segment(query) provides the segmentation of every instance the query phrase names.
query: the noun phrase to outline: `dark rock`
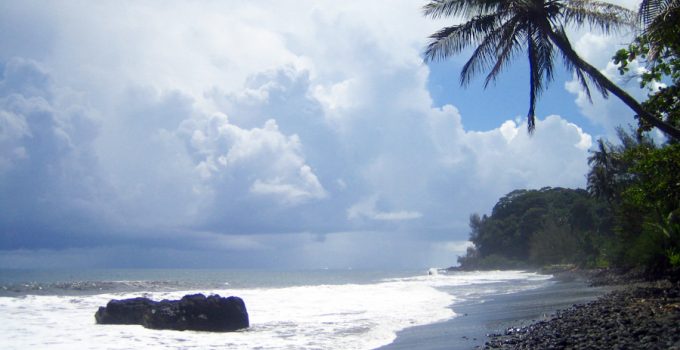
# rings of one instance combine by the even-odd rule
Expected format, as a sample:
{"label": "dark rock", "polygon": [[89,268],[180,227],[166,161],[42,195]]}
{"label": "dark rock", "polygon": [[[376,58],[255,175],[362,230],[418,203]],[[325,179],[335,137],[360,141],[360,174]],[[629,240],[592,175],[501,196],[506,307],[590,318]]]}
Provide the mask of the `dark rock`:
{"label": "dark rock", "polygon": [[112,300],[107,303],[106,307],[100,307],[95,315],[95,319],[98,324],[142,324],[144,313],[148,311],[155,303],[155,302],[147,298],[138,297],[140,298],[136,298],[121,300]]}
{"label": "dark rock", "polygon": [[95,316],[97,324],[139,324],[147,328],[160,329],[209,331],[218,332],[233,331],[249,327],[249,317],[244,303],[241,298],[233,296],[226,298],[215,295],[207,297],[201,294],[183,296],[181,300],[166,300],[155,302],[145,298],[139,298],[120,300],[111,300],[106,307],[100,307]]}
{"label": "dark rock", "polygon": [[485,346],[486,349],[605,349],[680,349],[680,285],[667,280],[648,283],[639,283],[610,293],[593,302],[574,306],[556,313],[552,319],[500,334],[491,335]]}

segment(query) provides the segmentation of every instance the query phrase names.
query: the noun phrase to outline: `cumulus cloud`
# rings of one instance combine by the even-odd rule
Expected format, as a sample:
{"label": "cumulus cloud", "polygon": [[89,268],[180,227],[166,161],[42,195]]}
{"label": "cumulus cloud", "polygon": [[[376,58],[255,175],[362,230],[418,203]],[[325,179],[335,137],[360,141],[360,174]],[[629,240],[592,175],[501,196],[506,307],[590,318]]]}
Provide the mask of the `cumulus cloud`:
{"label": "cumulus cloud", "polygon": [[[615,96],[610,94],[607,98],[603,97],[598,91],[591,89],[591,98],[589,98],[577,80],[571,80],[565,84],[566,90],[575,95],[575,102],[582,114],[588,118],[593,122],[603,127],[608,137],[616,136],[615,130],[618,126],[636,123],[634,117],[635,113]],[[617,68],[610,62],[602,71],[605,75],[616,84],[628,90],[638,101],[645,96],[643,92],[638,86],[637,82],[618,75]]]}
{"label": "cumulus cloud", "polygon": [[[475,132],[464,127],[464,117],[453,105],[435,106],[426,87],[430,72],[419,56],[426,37],[439,25],[421,17],[417,3],[389,1],[370,2],[276,2],[267,8],[245,2],[236,4],[176,2],[161,9],[146,1],[123,7],[110,3],[63,4],[63,11],[53,12],[50,5],[28,11],[22,1],[7,5],[33,19],[53,13],[50,21],[38,22],[58,35],[43,38],[52,49],[39,55],[17,44],[0,44],[3,73],[0,85],[0,229],[0,266],[61,257],[75,265],[88,260],[103,266],[116,265],[115,258],[123,254],[145,266],[180,263],[190,266],[388,266],[398,260],[405,265],[451,265],[467,240],[467,219],[471,212],[487,212],[499,197],[516,188],[584,185],[591,135],[556,114],[538,119],[538,133],[528,136],[524,122],[495,116],[496,128]],[[27,25],[13,29],[26,35],[34,30]],[[9,59],[10,52],[28,57]]]}
{"label": "cumulus cloud", "polygon": [[[643,101],[649,92],[639,87],[639,77],[631,76],[623,76],[617,71],[617,66],[613,64],[612,57],[618,49],[624,47],[634,39],[634,29],[624,29],[620,32],[607,35],[601,33],[580,31],[571,33],[574,48],[582,58],[597,68],[610,80],[626,91],[638,101]],[[595,88],[591,88],[592,102],[588,97],[575,77],[564,85],[565,89],[575,96],[575,102],[581,113],[585,116],[595,125],[602,126],[605,136],[611,139],[616,139],[615,129],[619,126],[635,125],[637,123],[634,118],[635,113],[615,96],[611,94],[605,99]],[[637,11],[639,2],[631,0],[619,0],[612,3]],[[635,61],[630,64],[631,72],[639,72],[644,69]]]}
{"label": "cumulus cloud", "polygon": [[[102,208],[102,203],[107,197],[107,187],[101,185],[97,159],[92,149],[92,144],[97,135],[98,124],[89,117],[87,107],[79,103],[77,96],[65,91],[61,91],[54,86],[49,76],[39,64],[30,60],[16,58],[5,62],[0,89],[0,190],[0,219],[3,245],[14,247],[32,244],[31,240],[56,243],[61,238],[67,242],[72,231],[81,233],[93,225],[91,213]],[[106,222],[106,212],[102,211],[101,221]],[[46,231],[45,236],[37,231]],[[50,237],[53,233],[59,236]]]}
{"label": "cumulus cloud", "polygon": [[269,119],[262,128],[244,129],[230,123],[225,114],[215,114],[210,116],[185,120],[180,126],[178,135],[185,139],[196,166],[196,170],[200,177],[208,183],[222,181],[237,174],[253,178],[249,186],[250,192],[260,195],[271,195],[288,204],[295,204],[310,199],[318,199],[326,196],[326,192],[311,168],[306,164],[302,155],[302,145],[297,135],[286,136],[281,133],[275,120]]}

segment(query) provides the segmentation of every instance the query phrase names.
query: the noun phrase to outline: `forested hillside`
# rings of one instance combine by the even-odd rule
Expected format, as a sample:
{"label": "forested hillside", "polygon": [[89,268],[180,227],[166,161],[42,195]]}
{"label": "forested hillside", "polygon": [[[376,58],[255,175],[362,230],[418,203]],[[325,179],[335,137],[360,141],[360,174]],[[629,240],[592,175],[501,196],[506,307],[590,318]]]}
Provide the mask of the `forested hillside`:
{"label": "forested hillside", "polygon": [[588,189],[545,188],[538,190],[515,190],[500,199],[489,216],[474,214],[470,217],[470,239],[474,246],[468,249],[467,254],[458,260],[463,269],[537,267],[554,264],[572,264],[582,267],[641,267],[653,274],[678,272],[680,265],[680,144],[674,143],[658,146],[643,134],[629,133],[619,130],[620,143],[614,144],[600,139],[589,160]]}
{"label": "forested hillside", "polygon": [[538,266],[553,264],[571,263],[583,266],[593,266],[605,264],[601,258],[605,250],[604,243],[612,237],[612,220],[603,201],[590,197],[587,191],[580,189],[548,188],[537,190],[516,190],[501,198],[493,208],[490,216],[474,214],[470,216],[471,239],[475,246],[469,249],[466,256],[459,259],[459,263],[465,268],[488,268]]}

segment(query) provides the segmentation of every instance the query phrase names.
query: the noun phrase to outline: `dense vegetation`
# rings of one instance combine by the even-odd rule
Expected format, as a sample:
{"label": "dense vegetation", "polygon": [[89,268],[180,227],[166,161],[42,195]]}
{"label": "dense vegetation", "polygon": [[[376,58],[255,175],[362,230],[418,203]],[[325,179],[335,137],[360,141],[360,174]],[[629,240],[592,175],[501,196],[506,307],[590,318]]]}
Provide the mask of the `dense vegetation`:
{"label": "dense vegetation", "polygon": [[[641,267],[655,274],[680,268],[680,143],[672,142],[657,145],[644,131],[645,125],[641,123],[639,131],[619,130],[619,139],[616,144],[600,138],[589,159],[588,189],[545,188],[538,190],[516,190],[501,198],[493,208],[490,216],[473,214],[470,219],[470,240],[475,244],[459,262],[463,268],[489,268],[539,266],[554,264],[573,264],[583,267]],[[668,120],[678,120],[678,114],[669,115]]]}
{"label": "dense vegetation", "polygon": [[603,238],[612,235],[612,221],[605,202],[591,197],[587,191],[580,189],[548,188],[537,190],[516,190],[501,198],[494,207],[490,216],[473,214],[470,218],[470,240],[474,243],[474,247],[469,248],[466,256],[458,259],[463,268],[523,267],[529,265],[537,265],[571,263],[589,266],[594,266],[603,263],[599,260],[603,250]]}
{"label": "dense vegetation", "polygon": [[627,131],[619,129],[617,142],[599,139],[589,159],[588,190],[555,188],[513,191],[499,200],[489,216],[472,215],[470,220],[472,248],[458,261],[463,268],[486,268],[532,266],[569,263],[584,267],[640,267],[654,274],[680,270],[680,141],[672,136],[665,142],[655,143],[648,133],[661,122],[676,130],[680,125],[680,43],[676,34],[680,31],[680,0],[643,0],[640,10],[640,21],[643,26],[639,36],[628,47],[617,52],[613,59],[622,74],[630,74],[629,67],[633,61],[646,64],[647,70],[638,75],[641,86],[649,88],[650,95],[641,107],[657,120],[653,122],[638,115],[639,124],[637,130]]}
{"label": "dense vegetation", "polygon": [[544,188],[539,190],[515,190],[500,199],[493,208],[490,216],[474,214],[470,217],[470,239],[474,244],[459,261],[462,267],[468,269],[534,267],[556,264],[572,264],[582,267],[643,267],[654,273],[660,273],[680,266],[680,145],[668,145],[659,149],[648,139],[638,139],[621,130],[622,145],[614,145],[600,140],[598,150],[593,152],[590,158],[592,168],[588,175],[589,189]]}

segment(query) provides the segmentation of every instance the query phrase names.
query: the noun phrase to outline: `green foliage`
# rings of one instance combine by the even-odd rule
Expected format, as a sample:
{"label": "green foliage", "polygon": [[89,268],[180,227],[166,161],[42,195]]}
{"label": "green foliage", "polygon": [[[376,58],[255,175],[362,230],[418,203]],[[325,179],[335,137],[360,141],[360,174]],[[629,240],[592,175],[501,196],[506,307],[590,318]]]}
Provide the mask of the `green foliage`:
{"label": "green foliage", "polygon": [[466,256],[458,258],[462,268],[514,268],[522,265],[535,267],[554,264],[573,264],[583,267],[644,267],[651,273],[661,273],[680,264],[680,144],[675,143],[658,146],[647,137],[620,129],[618,145],[600,139],[589,160],[591,167],[588,177],[588,191],[548,187],[538,190],[515,190],[502,197],[493,208],[490,216],[473,214],[470,218],[471,240],[474,244]]}
{"label": "green foliage", "polygon": [[550,219],[543,228],[538,231],[531,237],[530,244],[530,261],[538,265],[555,264],[565,264],[573,261],[578,249],[579,243],[575,233],[570,230],[567,226],[557,224]]}
{"label": "green foliage", "polygon": [[[658,24],[655,31],[648,31],[644,34],[639,36],[627,48],[621,49],[613,56],[614,63],[619,65],[619,71],[621,75],[636,74],[640,80],[640,87],[649,89],[650,93],[648,100],[642,104],[644,109],[660,117],[668,123],[676,127],[680,126],[680,88],[678,84],[680,80],[680,40],[678,40],[678,32],[680,32],[680,15],[677,8],[674,15],[678,21],[670,21]],[[645,65],[647,69],[640,73],[630,71],[630,63],[637,61]],[[640,118],[639,132],[651,130],[652,125]]]}
{"label": "green foliage", "polygon": [[[670,266],[673,254],[680,249],[680,144],[675,144],[660,148],[642,147],[627,151],[625,156],[632,164],[630,171],[636,180],[623,191],[621,206],[639,214],[635,218],[638,222],[639,231],[638,238],[632,248],[632,255],[628,257],[629,263],[646,266],[653,270],[665,269]],[[621,222],[630,226],[631,217],[622,217]]]}
{"label": "green foliage", "polygon": [[676,268],[680,268],[680,252],[679,250],[669,249],[667,252],[667,256],[668,256],[671,267]]}
{"label": "green foliage", "polygon": [[476,246],[468,250],[467,255],[458,259],[463,268],[514,268],[520,266],[539,266],[553,264],[574,264],[582,266],[594,266],[600,256],[600,241],[596,237],[603,235],[598,232],[607,225],[601,221],[606,218],[599,215],[602,211],[603,201],[592,198],[583,190],[545,187],[539,190],[516,190],[501,198],[493,208],[491,216],[473,214],[470,218],[471,240]]}
{"label": "green foliage", "polygon": [[[680,250],[680,144],[667,144],[662,147],[656,145],[643,135],[634,135],[619,130],[620,145],[616,145],[600,140],[598,149],[592,152],[590,159],[591,170],[588,175],[588,188],[592,195],[607,200],[609,211],[611,215],[614,235],[605,238],[607,243],[601,244],[603,257],[614,266],[641,266],[654,273],[666,270],[674,264],[676,252]],[[607,176],[597,176],[603,174]]]}
{"label": "green foliage", "polygon": [[627,48],[619,49],[613,57],[614,63],[619,65],[618,70],[621,75],[631,74],[629,64],[637,60],[641,62],[647,66],[648,70],[644,71],[639,75],[640,79],[640,87],[652,89],[653,84],[660,82],[662,78],[667,77],[676,82],[680,79],[680,59],[672,54],[671,49],[665,46],[663,53],[653,52],[648,36],[644,35],[636,38]]}
{"label": "green foliage", "polygon": [[[588,191],[556,188],[546,188],[539,190],[516,190],[501,198],[494,207],[490,216],[473,215],[470,220],[472,248],[459,261],[463,268],[488,268],[513,267],[523,264],[535,266],[559,264],[605,267],[643,267],[651,274],[660,274],[680,268],[680,140],[676,135],[666,144],[656,145],[645,133],[654,125],[670,135],[675,134],[659,126],[659,119],[672,129],[680,126],[680,12],[680,1],[643,0],[640,12],[645,26],[644,31],[628,48],[618,51],[614,57],[622,75],[631,73],[631,63],[636,60],[644,63],[648,69],[639,74],[641,86],[649,88],[650,96],[643,104],[642,110],[634,109],[640,115],[640,123],[636,133],[618,130],[619,142],[615,144],[600,138],[587,162],[591,168],[587,175]],[[438,4],[483,4],[477,2],[447,0],[431,2]]]}
{"label": "green foliage", "polygon": [[464,257],[458,262],[467,269],[485,270],[496,269],[521,269],[529,266],[527,263],[522,261],[511,259],[501,254],[492,254],[474,259]]}
{"label": "green foliage", "polygon": [[[462,268],[515,268],[523,265],[536,267],[554,264],[573,264],[583,267],[643,267],[655,275],[680,265],[680,144],[669,144],[659,147],[646,137],[621,130],[619,132],[620,143],[615,145],[601,139],[590,157],[591,170],[588,175],[588,187],[590,191],[558,188],[545,188],[538,190],[515,190],[502,197],[493,208],[490,216],[473,214],[470,218],[471,240],[474,244],[466,256],[458,258]],[[606,174],[602,178],[593,174]]]}
{"label": "green foliage", "polygon": [[[615,224],[621,238],[619,242],[619,256],[625,264],[643,266],[653,273],[680,267],[680,145],[677,140],[671,140],[668,144],[658,147],[652,144],[641,144],[614,152],[628,167],[621,172],[630,180],[618,189],[618,199],[611,203],[612,210],[617,213]],[[644,62],[648,70],[640,75],[641,86],[650,88],[651,94],[642,106],[650,112],[661,117],[674,126],[680,125],[680,41],[677,36],[680,31],[680,1],[643,0],[640,6],[640,16],[645,29],[627,49],[620,50],[614,57],[622,75],[629,73],[629,64],[635,60]],[[650,125],[640,121],[638,135],[650,129]],[[666,85],[655,91],[660,82]]]}

